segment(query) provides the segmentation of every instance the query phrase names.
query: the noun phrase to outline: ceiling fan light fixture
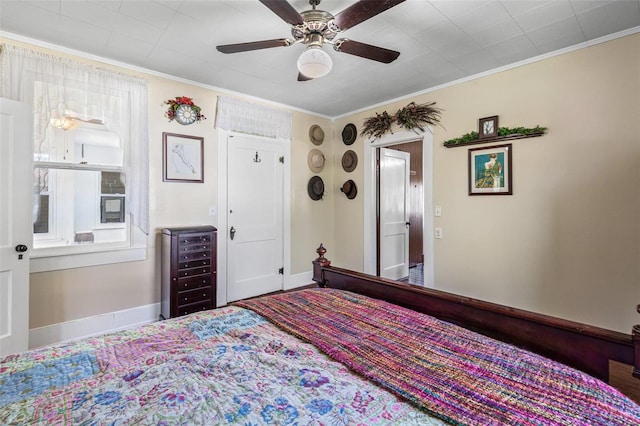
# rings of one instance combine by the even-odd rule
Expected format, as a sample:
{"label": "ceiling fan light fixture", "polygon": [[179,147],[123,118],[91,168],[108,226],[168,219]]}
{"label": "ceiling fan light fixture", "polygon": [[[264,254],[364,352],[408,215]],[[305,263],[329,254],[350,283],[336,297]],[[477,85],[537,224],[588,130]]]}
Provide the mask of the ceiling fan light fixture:
{"label": "ceiling fan light fixture", "polygon": [[333,63],[330,55],[324,51],[321,47],[312,45],[307,48],[300,56],[297,61],[297,66],[300,73],[307,77],[314,79],[322,77],[326,75],[331,71]]}

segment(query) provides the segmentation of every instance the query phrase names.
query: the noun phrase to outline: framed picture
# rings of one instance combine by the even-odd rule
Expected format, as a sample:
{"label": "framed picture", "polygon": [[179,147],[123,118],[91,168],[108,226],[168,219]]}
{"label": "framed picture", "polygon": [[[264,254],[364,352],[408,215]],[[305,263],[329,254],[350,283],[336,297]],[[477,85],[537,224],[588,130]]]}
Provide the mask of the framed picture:
{"label": "framed picture", "polygon": [[170,133],[163,132],[163,181],[170,182],[191,182],[200,183],[204,182],[203,168],[204,158],[204,138],[200,137]]}
{"label": "framed picture", "polygon": [[490,116],[492,117],[479,118],[479,126],[478,131],[480,139],[498,137],[498,116]]}
{"label": "framed picture", "polygon": [[468,149],[468,165],[469,195],[512,195],[512,144],[505,144],[488,147]]}

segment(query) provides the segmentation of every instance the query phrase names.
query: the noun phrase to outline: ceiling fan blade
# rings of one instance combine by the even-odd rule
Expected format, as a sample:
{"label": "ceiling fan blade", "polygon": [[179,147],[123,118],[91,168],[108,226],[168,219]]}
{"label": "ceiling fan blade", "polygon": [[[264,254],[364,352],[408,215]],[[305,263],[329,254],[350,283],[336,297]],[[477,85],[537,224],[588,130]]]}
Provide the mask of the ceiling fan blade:
{"label": "ceiling fan blade", "polygon": [[313,79],[313,78],[305,76],[304,74],[300,73],[299,72],[297,81],[308,81]]}
{"label": "ceiling fan blade", "polygon": [[282,19],[286,22],[291,25],[302,25],[304,22],[304,20],[300,14],[285,0],[261,0],[259,1],[267,7]]}
{"label": "ceiling fan blade", "polygon": [[259,41],[242,43],[223,45],[217,46],[216,49],[221,52],[228,54],[269,48],[278,47],[285,47],[291,45],[292,41],[288,39],[284,38],[282,39],[276,39]]}
{"label": "ceiling fan blade", "polygon": [[373,60],[384,63],[392,63],[400,54],[400,52],[395,51],[347,39],[340,39],[335,41],[334,48],[336,51],[345,53]]}
{"label": "ceiling fan blade", "polygon": [[356,25],[376,15],[405,1],[406,0],[360,0],[336,15],[334,18],[334,23],[343,31]]}

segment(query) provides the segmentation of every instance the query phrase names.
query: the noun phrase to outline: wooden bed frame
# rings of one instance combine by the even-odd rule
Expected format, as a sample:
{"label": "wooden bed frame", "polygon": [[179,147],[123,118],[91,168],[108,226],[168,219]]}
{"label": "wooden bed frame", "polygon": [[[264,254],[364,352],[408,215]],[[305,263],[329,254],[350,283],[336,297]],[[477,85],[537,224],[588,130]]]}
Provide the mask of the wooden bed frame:
{"label": "wooden bed frame", "polygon": [[[578,369],[613,385],[637,401],[640,394],[640,382],[631,379],[631,374],[640,379],[640,325],[635,326],[631,334],[627,334],[462,296],[378,277],[345,269],[330,266],[330,261],[325,258],[326,250],[321,244],[317,251],[319,257],[313,261],[313,279],[319,286],[346,290],[386,301],[427,314],[502,341],[524,348]],[[610,370],[612,364],[625,364],[628,368],[623,379],[626,389],[613,383]]]}

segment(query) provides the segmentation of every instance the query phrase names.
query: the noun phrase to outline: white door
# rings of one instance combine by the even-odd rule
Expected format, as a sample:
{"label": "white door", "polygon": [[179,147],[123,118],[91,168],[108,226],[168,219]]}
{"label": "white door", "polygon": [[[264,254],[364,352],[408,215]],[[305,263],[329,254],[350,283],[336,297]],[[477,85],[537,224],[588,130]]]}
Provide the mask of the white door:
{"label": "white door", "polygon": [[30,106],[0,97],[0,357],[28,349],[29,329],[29,254],[27,250],[32,247],[32,179],[33,175],[32,160],[32,114]]}
{"label": "white door", "polygon": [[380,276],[385,278],[396,279],[407,277],[409,273],[409,193],[410,153],[380,147],[380,189],[379,193],[380,207]]}
{"label": "white door", "polygon": [[228,138],[228,202],[227,223],[229,231],[228,236],[227,275],[227,298],[229,302],[281,290],[284,282],[282,273],[283,263],[283,192],[284,164],[280,161],[284,150],[281,142],[265,139],[234,136]]}

